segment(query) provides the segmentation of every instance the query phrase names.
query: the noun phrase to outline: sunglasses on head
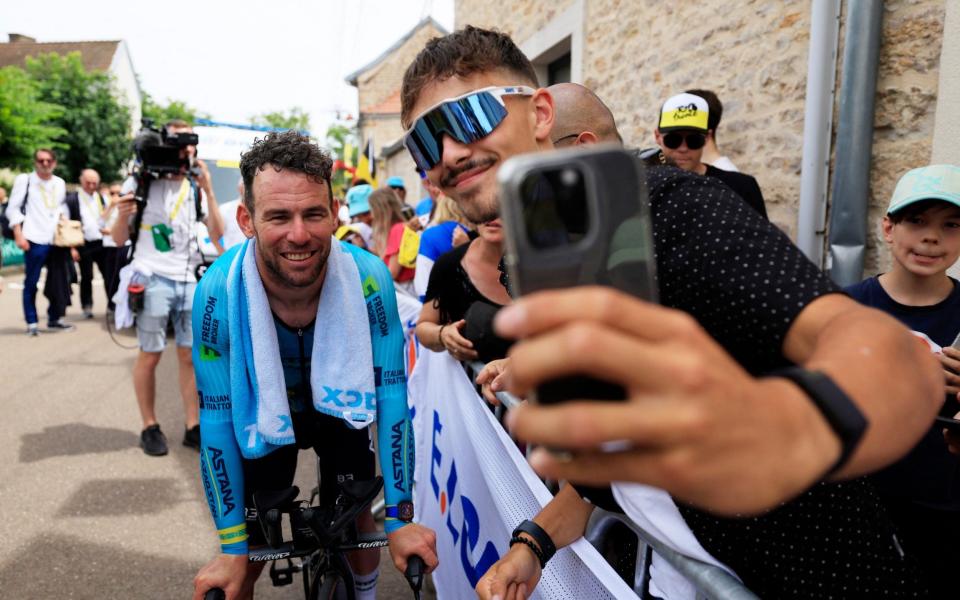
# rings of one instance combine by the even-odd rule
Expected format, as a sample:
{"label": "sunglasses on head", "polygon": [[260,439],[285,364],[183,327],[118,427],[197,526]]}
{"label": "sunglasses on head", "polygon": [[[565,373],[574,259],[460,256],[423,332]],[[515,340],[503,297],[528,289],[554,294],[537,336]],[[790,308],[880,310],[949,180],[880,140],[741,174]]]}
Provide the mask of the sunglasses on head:
{"label": "sunglasses on head", "polygon": [[440,162],[443,149],[442,138],[444,134],[463,144],[473,143],[489,135],[503,120],[508,115],[502,96],[511,95],[534,95],[535,89],[525,86],[494,86],[473,91],[458,97],[442,101],[424,111],[404,134],[404,143],[419,168],[424,171],[430,170]]}
{"label": "sunglasses on head", "polygon": [[680,147],[685,140],[688,149],[695,150],[700,149],[705,145],[706,137],[703,133],[695,132],[670,132],[663,135],[663,142],[666,147],[670,149],[676,149]]}

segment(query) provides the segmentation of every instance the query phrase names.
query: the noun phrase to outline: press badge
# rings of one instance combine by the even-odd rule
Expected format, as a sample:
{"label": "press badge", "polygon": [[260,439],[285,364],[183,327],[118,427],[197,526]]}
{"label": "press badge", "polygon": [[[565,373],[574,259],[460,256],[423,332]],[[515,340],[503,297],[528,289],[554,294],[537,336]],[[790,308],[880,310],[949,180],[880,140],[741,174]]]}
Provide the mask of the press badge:
{"label": "press badge", "polygon": [[154,245],[157,251],[162,252],[167,252],[171,250],[172,246],[171,241],[171,237],[173,233],[173,229],[167,224],[162,223],[151,226],[150,230],[152,234]]}

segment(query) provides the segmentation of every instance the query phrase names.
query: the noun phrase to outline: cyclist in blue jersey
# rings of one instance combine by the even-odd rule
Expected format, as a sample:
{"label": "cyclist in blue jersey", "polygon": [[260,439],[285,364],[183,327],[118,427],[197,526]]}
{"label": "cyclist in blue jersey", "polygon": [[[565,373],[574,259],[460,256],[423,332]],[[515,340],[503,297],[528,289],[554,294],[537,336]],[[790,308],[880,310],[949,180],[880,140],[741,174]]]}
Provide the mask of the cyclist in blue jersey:
{"label": "cyclist in blue jersey", "polygon": [[[246,191],[238,212],[238,225],[249,239],[221,256],[202,277],[194,301],[194,351],[201,426],[201,471],[206,497],[220,537],[221,554],[201,569],[195,579],[195,600],[215,586],[224,589],[228,600],[253,597],[253,587],[264,563],[247,563],[248,548],[265,544],[251,504],[254,491],[284,489],[293,482],[298,449],[312,447],[320,458],[321,502],[330,505],[338,494],[338,481],[372,479],[376,473],[370,425],[376,421],[386,504],[385,527],[394,564],[402,572],[410,555],[420,555],[430,571],[438,564],[435,532],[412,522],[413,436],[407,408],[402,346],[403,334],[390,273],[377,257],[335,239],[337,207],[330,188],[331,158],[305,137],[293,132],[267,135],[244,154],[240,165]],[[349,556],[359,600],[374,599],[379,551],[366,549]],[[369,511],[357,521],[362,532],[376,528]]]}

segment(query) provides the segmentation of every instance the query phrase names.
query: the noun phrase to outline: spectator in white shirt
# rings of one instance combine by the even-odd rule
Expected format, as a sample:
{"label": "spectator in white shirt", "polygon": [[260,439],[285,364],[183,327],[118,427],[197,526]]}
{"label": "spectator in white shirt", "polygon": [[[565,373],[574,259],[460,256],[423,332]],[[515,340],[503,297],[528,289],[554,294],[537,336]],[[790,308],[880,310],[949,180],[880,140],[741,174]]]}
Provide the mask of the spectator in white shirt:
{"label": "spectator in white shirt", "polygon": [[[36,305],[37,285],[41,271],[51,251],[57,223],[67,212],[65,201],[65,181],[52,173],[57,165],[55,152],[51,149],[38,149],[35,153],[35,171],[29,174],[22,174],[16,177],[6,213],[13,231],[16,245],[24,251],[25,273],[23,296],[23,307],[28,336],[39,335]],[[60,317],[65,313],[65,307],[58,306],[58,301],[51,301],[48,311],[48,326],[50,331],[71,330],[74,326],[61,322]]]}
{"label": "spectator in white shirt", "polygon": [[93,268],[95,263],[104,281],[112,272],[105,262],[106,258],[101,221],[102,215],[107,205],[107,199],[98,190],[100,182],[100,175],[94,169],[84,169],[80,175],[79,181],[80,187],[75,194],[78,202],[84,239],[84,245],[79,248],[80,260],[80,296],[82,310],[85,318],[89,319],[93,318],[93,294],[92,290]]}

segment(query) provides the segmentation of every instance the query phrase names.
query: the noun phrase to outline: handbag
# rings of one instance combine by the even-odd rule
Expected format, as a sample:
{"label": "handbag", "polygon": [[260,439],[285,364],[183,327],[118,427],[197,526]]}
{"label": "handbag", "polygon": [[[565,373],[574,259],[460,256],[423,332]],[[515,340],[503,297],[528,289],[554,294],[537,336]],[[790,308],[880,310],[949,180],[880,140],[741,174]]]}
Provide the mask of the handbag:
{"label": "handbag", "polygon": [[84,245],[84,240],[81,221],[75,220],[70,220],[62,219],[57,222],[53,245],[57,247],[72,248]]}
{"label": "handbag", "polygon": [[398,262],[402,267],[409,268],[415,268],[417,256],[419,251],[420,237],[419,233],[408,227],[404,227],[403,233],[398,254]]}

